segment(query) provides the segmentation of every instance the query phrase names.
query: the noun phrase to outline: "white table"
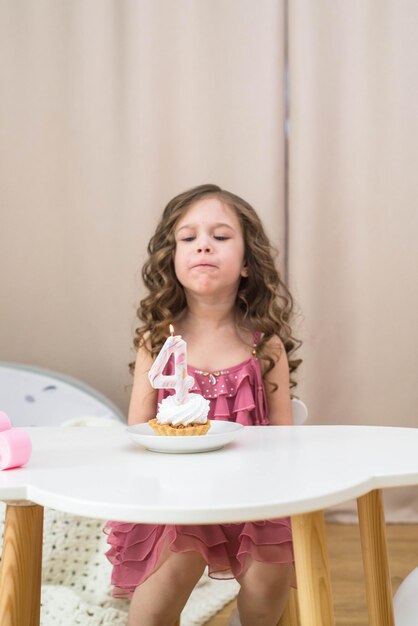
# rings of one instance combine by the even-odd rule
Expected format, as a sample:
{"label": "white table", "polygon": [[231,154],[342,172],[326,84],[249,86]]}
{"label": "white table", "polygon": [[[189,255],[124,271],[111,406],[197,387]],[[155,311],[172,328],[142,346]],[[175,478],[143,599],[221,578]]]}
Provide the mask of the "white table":
{"label": "white table", "polygon": [[219,451],[192,455],[171,455],[149,452],[131,442],[122,427],[96,428],[28,428],[33,444],[33,455],[27,467],[0,473],[0,499],[8,501],[2,568],[0,575],[0,625],[5,626],[37,626],[39,622],[43,506],[83,516],[124,521],[184,524],[234,522],[292,516],[301,626],[333,626],[334,622],[323,516],[323,509],[353,498],[358,498],[360,527],[370,622],[371,626],[393,626],[392,600],[380,488],[418,484],[418,429],[342,426],[258,427],[245,427],[234,443]]}

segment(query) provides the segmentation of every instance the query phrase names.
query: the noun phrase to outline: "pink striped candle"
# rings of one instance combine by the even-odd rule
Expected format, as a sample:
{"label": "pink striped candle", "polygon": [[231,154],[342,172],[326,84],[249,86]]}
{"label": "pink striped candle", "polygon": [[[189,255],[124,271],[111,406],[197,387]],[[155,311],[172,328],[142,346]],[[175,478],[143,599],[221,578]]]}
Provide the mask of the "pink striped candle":
{"label": "pink striped candle", "polygon": [[[149,372],[149,378],[151,385],[155,388],[174,388],[176,400],[179,404],[186,402],[189,389],[194,385],[194,379],[187,375],[187,345],[180,335],[174,336],[174,328],[170,323],[170,335],[165,342],[155,360]],[[164,375],[163,371],[171,355],[174,355],[175,370],[173,375]]]}

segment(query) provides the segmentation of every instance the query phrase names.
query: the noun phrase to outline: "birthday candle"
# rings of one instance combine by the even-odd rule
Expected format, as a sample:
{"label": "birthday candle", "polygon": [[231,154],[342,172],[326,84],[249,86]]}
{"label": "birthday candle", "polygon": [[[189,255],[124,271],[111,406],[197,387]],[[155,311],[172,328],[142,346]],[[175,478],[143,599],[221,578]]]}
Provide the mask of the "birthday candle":
{"label": "birthday candle", "polygon": [[[170,323],[170,335],[164,343],[149,372],[149,378],[151,385],[155,388],[174,388],[176,400],[179,404],[186,401],[189,390],[194,384],[193,378],[187,375],[187,345],[180,335],[174,336],[174,328]],[[174,355],[174,361],[175,367],[174,374],[170,375],[164,375],[163,372],[167,362],[172,354]]]}

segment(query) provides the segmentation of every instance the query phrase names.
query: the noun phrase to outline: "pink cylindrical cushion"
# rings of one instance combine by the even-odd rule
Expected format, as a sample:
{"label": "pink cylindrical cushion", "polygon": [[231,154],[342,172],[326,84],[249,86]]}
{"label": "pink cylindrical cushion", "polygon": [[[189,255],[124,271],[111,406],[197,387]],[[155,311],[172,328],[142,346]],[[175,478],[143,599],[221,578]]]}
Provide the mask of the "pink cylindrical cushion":
{"label": "pink cylindrical cushion", "polygon": [[25,464],[29,459],[31,454],[32,448],[30,437],[26,431],[16,428],[11,428],[0,433],[0,470],[15,468]]}
{"label": "pink cylindrical cushion", "polygon": [[0,412],[0,431],[9,430],[12,426],[10,420],[8,416],[5,412],[1,411]]}

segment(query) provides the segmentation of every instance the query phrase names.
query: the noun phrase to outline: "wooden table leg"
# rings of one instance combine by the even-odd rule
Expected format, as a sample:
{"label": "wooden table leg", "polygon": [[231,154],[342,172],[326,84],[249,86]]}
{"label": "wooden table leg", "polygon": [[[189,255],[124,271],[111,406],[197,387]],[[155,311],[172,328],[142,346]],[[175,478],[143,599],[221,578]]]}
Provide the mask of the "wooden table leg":
{"label": "wooden table leg", "polygon": [[40,622],[41,581],[43,524],[43,507],[37,505],[25,503],[20,504],[7,505],[6,511],[2,558],[0,573],[0,626],[39,626]]}
{"label": "wooden table leg", "polygon": [[387,548],[385,522],[382,495],[381,490],[375,490],[357,499],[360,532],[365,579],[369,619],[369,626],[394,626],[394,620],[391,582]]}
{"label": "wooden table leg", "polygon": [[324,516],[322,511],[292,516],[292,529],[295,558],[299,611],[301,626],[335,626],[334,615],[331,590],[327,549],[326,545]]}

